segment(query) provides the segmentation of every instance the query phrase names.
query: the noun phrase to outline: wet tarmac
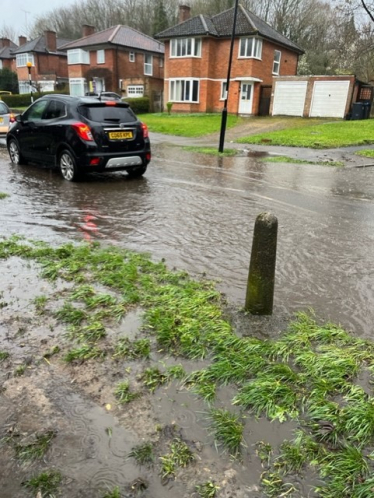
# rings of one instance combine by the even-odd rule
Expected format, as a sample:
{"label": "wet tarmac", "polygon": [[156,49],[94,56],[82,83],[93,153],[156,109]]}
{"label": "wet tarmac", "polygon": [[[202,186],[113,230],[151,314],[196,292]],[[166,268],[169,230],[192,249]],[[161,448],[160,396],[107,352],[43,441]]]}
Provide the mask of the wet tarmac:
{"label": "wet tarmac", "polygon": [[308,165],[275,164],[262,162],[259,154],[225,158],[191,153],[155,140],[152,161],[144,178],[130,181],[124,173],[90,176],[75,184],[64,181],[58,172],[38,166],[15,167],[11,165],[5,149],[0,147],[0,191],[10,195],[1,201],[0,222],[0,236],[18,234],[51,242],[95,240],[151,254],[155,260],[165,259],[168,266],[186,270],[197,276],[203,274],[219,281],[219,286],[234,306],[243,306],[254,224],[258,213],[269,211],[278,217],[279,225],[275,299],[275,314],[313,308],[321,319],[337,322],[358,336],[372,338],[374,253],[372,249],[374,236],[374,168],[337,168]]}

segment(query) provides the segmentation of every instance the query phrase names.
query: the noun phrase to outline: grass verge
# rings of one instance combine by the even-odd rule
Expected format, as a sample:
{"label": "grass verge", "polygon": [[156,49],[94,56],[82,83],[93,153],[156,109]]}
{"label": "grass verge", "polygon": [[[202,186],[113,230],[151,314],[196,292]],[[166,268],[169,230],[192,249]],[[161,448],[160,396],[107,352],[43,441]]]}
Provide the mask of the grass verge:
{"label": "grass verge", "polygon": [[298,127],[276,131],[268,133],[262,133],[240,138],[236,141],[239,143],[277,145],[296,147],[307,147],[319,149],[363,145],[374,143],[374,120],[369,119],[358,121],[339,121],[310,126]]}
{"label": "grass verge", "polygon": [[[244,452],[243,427],[256,417],[265,417],[278,424],[292,419],[299,429],[277,448],[271,448],[268,440],[260,441],[256,446],[257,456],[266,468],[260,480],[266,496],[291,495],[297,483],[292,476],[312,471],[318,476],[316,491],[321,498],[368,498],[372,496],[374,468],[374,398],[372,394],[374,367],[374,342],[356,338],[334,324],[319,324],[311,314],[299,313],[284,334],[272,340],[236,336],[229,322],[224,319],[224,301],[212,282],[192,280],[185,272],[169,271],[163,263],[152,262],[149,257],[114,247],[68,244],[58,247],[14,237],[0,241],[0,258],[20,257],[39,264],[42,276],[51,280],[61,279],[71,283],[65,300],[55,318],[68,324],[67,341],[60,341],[61,357],[68,361],[118,361],[121,356],[132,362],[134,356],[147,362],[139,378],[150,392],[175,379],[210,402],[211,429],[216,441],[234,455]],[[144,311],[141,334],[152,337],[149,342],[127,341],[125,336],[113,345],[105,330],[136,305]],[[170,451],[157,460],[162,478],[167,480],[176,476],[178,470],[193,461],[194,457],[188,445],[178,437],[170,443]],[[21,442],[13,435],[9,441],[20,460],[39,459],[45,454],[53,437],[51,433]],[[181,365],[159,368],[148,358],[150,348],[159,355],[205,360],[206,366],[186,375]],[[229,385],[233,391],[232,401],[240,415],[234,416],[224,408],[215,406],[215,387]],[[118,402],[128,402],[130,382],[124,381],[117,388]],[[38,311],[48,312],[49,295],[34,302]],[[56,350],[54,362],[60,357]],[[92,329],[101,333],[87,333]],[[366,386],[362,378],[368,378]]]}
{"label": "grass verge", "polygon": [[325,166],[341,167],[344,166],[344,163],[340,161],[319,161],[321,162],[310,161],[292,158],[288,156],[269,156],[267,157],[263,157],[259,159],[261,162],[272,163],[280,163],[303,164]]}

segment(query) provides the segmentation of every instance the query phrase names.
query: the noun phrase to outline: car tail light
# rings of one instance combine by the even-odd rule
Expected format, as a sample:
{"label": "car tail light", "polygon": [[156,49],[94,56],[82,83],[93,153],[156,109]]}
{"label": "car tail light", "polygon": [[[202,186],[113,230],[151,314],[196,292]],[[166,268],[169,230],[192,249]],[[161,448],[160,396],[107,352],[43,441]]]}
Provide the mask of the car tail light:
{"label": "car tail light", "polygon": [[81,122],[79,122],[72,125],[72,126],[75,130],[80,138],[86,141],[94,141],[94,139],[92,135],[91,130],[87,125]]}
{"label": "car tail light", "polygon": [[148,128],[146,124],[145,123],[141,123],[141,126],[143,134],[143,138],[148,138],[149,136]]}
{"label": "car tail light", "polygon": [[105,105],[110,106],[115,106],[117,105],[116,101],[107,101],[106,100]]}
{"label": "car tail light", "polygon": [[146,159],[149,163],[151,159],[151,153],[149,152],[147,153],[146,154]]}
{"label": "car tail light", "polygon": [[100,164],[101,160],[100,156],[95,158],[91,158],[90,161],[90,166],[96,166]]}
{"label": "car tail light", "polygon": [[16,120],[16,118],[14,114],[12,112],[9,116],[9,121],[10,123],[14,123]]}

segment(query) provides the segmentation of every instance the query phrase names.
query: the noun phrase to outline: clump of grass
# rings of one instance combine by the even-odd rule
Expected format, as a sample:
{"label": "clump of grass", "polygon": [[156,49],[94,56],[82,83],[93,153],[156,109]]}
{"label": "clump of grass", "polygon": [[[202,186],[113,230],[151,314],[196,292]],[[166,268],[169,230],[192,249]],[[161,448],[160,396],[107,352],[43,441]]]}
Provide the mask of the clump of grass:
{"label": "clump of grass", "polygon": [[162,463],[161,470],[161,475],[162,479],[169,479],[175,477],[175,473],[178,467],[186,467],[187,465],[195,460],[195,457],[185,442],[177,438],[171,443],[170,448],[170,453],[160,457],[161,463]]}
{"label": "clump of grass", "polygon": [[30,461],[42,458],[49,448],[52,440],[55,436],[55,431],[49,431],[44,434],[36,435],[33,441],[27,444],[21,444],[19,443],[15,445],[16,456],[19,460],[26,461]]}
{"label": "clump of grass", "polygon": [[264,465],[269,466],[270,464],[271,457],[273,450],[271,444],[267,443],[263,441],[258,441],[256,444],[256,453],[260,460],[262,465]]}
{"label": "clump of grass", "polygon": [[132,360],[145,358],[145,359],[149,358],[150,354],[150,343],[149,339],[140,339],[132,342],[126,337],[118,340],[117,344],[115,346],[115,351],[113,357],[116,358],[121,357],[126,358]]}
{"label": "clump of grass", "polygon": [[26,365],[25,364],[21,364],[23,365],[20,365],[15,369],[14,374],[15,377],[19,377],[23,375],[25,373],[26,369]]}
{"label": "clump of grass", "polygon": [[139,397],[141,393],[135,393],[130,391],[130,388],[129,381],[123,381],[118,384],[116,388],[114,393],[116,398],[118,401],[118,403],[123,404],[128,403],[133,400]]}
{"label": "clump of grass", "polygon": [[4,199],[9,196],[9,194],[1,192],[0,193],[0,200],[3,199]]}
{"label": "clump of grass", "polygon": [[226,149],[222,152],[219,152],[218,149],[211,147],[186,146],[185,146],[182,149],[187,151],[194,152],[222,157],[230,157],[234,156],[238,154],[238,151],[235,149],[229,149],[231,148]]}
{"label": "clump of grass", "polygon": [[144,385],[152,392],[154,392],[156,388],[166,383],[167,381],[167,375],[160,371],[159,367],[150,367],[145,369],[141,377]]}
{"label": "clump of grass", "polygon": [[289,496],[293,496],[292,493],[297,489],[290,483],[285,483],[283,480],[281,475],[277,472],[271,471],[270,470],[264,472],[261,476],[261,484],[265,491],[267,498],[277,498]]}
{"label": "clump of grass", "polygon": [[62,322],[66,324],[75,325],[75,326],[80,325],[83,321],[87,319],[87,316],[85,311],[81,309],[75,307],[70,303],[65,303],[61,309],[56,312],[56,317]]}
{"label": "clump of grass", "polygon": [[137,464],[141,466],[146,465],[151,465],[154,461],[153,444],[150,442],[146,442],[136,446],[132,448],[131,452],[129,453],[129,457],[134,458]]}
{"label": "clump of grass", "polygon": [[243,444],[243,433],[244,425],[240,420],[239,416],[235,415],[224,409],[211,409],[209,413],[210,417],[212,420],[212,425],[214,436],[216,441],[229,451],[230,455],[237,456],[240,452],[241,447]]}
{"label": "clump of grass", "polygon": [[100,321],[95,321],[95,320],[90,323],[84,326],[75,327],[71,327],[69,331],[70,336],[74,338],[79,342],[83,342],[94,343],[105,337],[106,337],[106,330],[104,324]]}
{"label": "clump of grass", "polygon": [[103,496],[103,498],[121,498],[120,488],[119,487],[115,487],[113,490],[106,492]]}
{"label": "clump of grass", "polygon": [[1,362],[9,358],[10,355],[9,352],[4,351],[0,351],[0,362]]}
{"label": "clump of grass", "polygon": [[208,481],[204,483],[196,486],[195,488],[197,493],[200,498],[213,498],[215,497],[217,492],[220,488],[211,481]]}
{"label": "clump of grass", "polygon": [[97,347],[90,345],[85,344],[78,348],[73,349],[67,352],[68,353],[64,356],[64,360],[69,363],[76,361],[86,361],[90,359],[100,359],[105,356],[105,352]]}
{"label": "clump of grass", "polygon": [[45,311],[46,305],[48,300],[46,296],[39,296],[34,299],[34,303],[36,310],[38,314],[43,314]]}
{"label": "clump of grass", "polygon": [[233,399],[233,403],[240,405],[252,411],[258,416],[264,414],[272,420],[278,419],[281,423],[288,418],[296,418],[299,413],[297,405],[297,394],[290,386],[277,380],[271,375],[265,374],[244,385]]}
{"label": "clump of grass", "polygon": [[56,345],[50,350],[43,354],[43,358],[47,359],[50,358],[55,355],[59,353],[61,350],[60,346]]}
{"label": "clump of grass", "polygon": [[35,493],[42,498],[46,498],[54,496],[57,491],[62,479],[61,473],[58,471],[53,469],[45,471],[38,475],[22,483],[24,487],[31,490]]}

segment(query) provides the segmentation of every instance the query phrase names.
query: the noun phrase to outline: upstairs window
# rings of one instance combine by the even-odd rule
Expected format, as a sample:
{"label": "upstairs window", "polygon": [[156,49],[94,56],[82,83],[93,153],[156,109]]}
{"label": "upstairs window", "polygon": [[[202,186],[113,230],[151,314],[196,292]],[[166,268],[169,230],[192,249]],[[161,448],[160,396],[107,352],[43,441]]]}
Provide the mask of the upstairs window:
{"label": "upstairs window", "polygon": [[90,63],[90,59],[89,52],[85,51],[81,49],[74,49],[72,50],[68,50],[67,54],[68,56],[68,64],[88,64]]}
{"label": "upstairs window", "polygon": [[227,98],[227,81],[221,83],[221,94],[220,99],[222,100],[226,100]]}
{"label": "upstairs window", "polygon": [[131,62],[135,62],[135,52],[131,52],[133,51],[129,52],[129,61]]}
{"label": "upstairs window", "polygon": [[97,50],[97,64],[101,64],[105,63],[105,50],[103,49],[101,50]]}
{"label": "upstairs window", "polygon": [[170,57],[201,57],[201,44],[202,46],[201,38],[179,38],[177,39],[172,39],[170,46]]}
{"label": "upstairs window", "polygon": [[34,58],[33,54],[27,53],[23,53],[21,54],[17,54],[16,57],[16,67],[25,67],[29,61],[30,63],[31,61],[32,66],[34,66]]}
{"label": "upstairs window", "polygon": [[274,53],[273,69],[272,73],[279,76],[280,68],[281,52],[277,50],[275,50]]}
{"label": "upstairs window", "polygon": [[245,38],[241,38],[239,48],[239,58],[254,58],[261,59],[262,53],[262,39],[253,37],[249,37]]}
{"label": "upstairs window", "polygon": [[153,73],[153,59],[152,55],[145,54],[144,63],[144,74],[147,75],[151,76]]}

